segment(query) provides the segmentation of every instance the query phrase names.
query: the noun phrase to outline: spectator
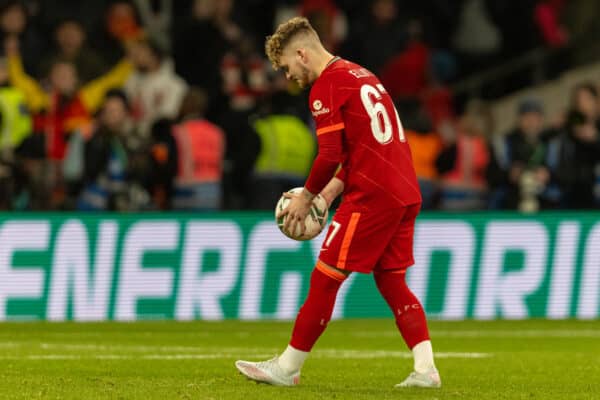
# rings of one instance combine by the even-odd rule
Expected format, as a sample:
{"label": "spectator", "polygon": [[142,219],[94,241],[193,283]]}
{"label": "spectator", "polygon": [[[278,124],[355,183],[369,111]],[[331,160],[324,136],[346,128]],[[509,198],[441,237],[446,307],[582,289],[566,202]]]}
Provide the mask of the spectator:
{"label": "spectator", "polygon": [[306,102],[308,101],[306,92],[300,92],[296,84],[290,84],[283,74],[275,74],[270,84],[271,87],[267,95],[261,98],[256,109],[249,110],[245,112],[231,112],[219,124],[224,130],[227,135],[223,186],[224,192],[224,204],[226,208],[246,208],[254,201],[250,194],[253,189],[252,184],[252,177],[256,159],[261,149],[260,139],[254,125],[257,119],[261,119],[270,115],[283,115],[296,117],[295,121],[305,122],[313,117],[307,111]]}
{"label": "spectator", "polygon": [[362,19],[353,23],[347,39],[341,52],[350,59],[364,66],[373,72],[379,74],[382,68],[389,59],[403,49],[406,39],[406,33],[404,29],[403,24],[399,23],[397,6],[395,0],[374,0],[371,5],[368,19]]}
{"label": "spectator", "polygon": [[178,152],[178,171],[175,186],[175,195],[172,208],[180,210],[214,210],[219,209],[221,205],[222,189],[221,185],[223,170],[223,162],[225,150],[225,135],[221,128],[205,119],[204,115],[208,105],[208,98],[205,92],[195,88],[191,88],[183,99],[180,115],[180,123],[174,127],[174,135],[176,140]]}
{"label": "spectator", "polygon": [[455,75],[457,67],[455,58],[448,52],[439,50],[433,52],[431,56],[427,86],[421,93],[420,97],[424,108],[432,122],[435,132],[441,132],[447,126],[452,126],[455,119],[454,102],[453,94],[447,83]]}
{"label": "spectator", "polygon": [[215,0],[214,11],[214,20],[217,26],[229,43],[235,43],[244,36],[244,33],[239,25],[233,20],[232,14],[235,4],[235,0]]}
{"label": "spectator", "polygon": [[308,19],[313,27],[317,32],[326,49],[335,54],[340,44],[346,36],[347,30],[347,22],[344,14],[337,6],[333,0],[303,0],[300,5],[300,14]]}
{"label": "spectator", "polygon": [[441,175],[441,184],[440,205],[442,209],[451,210],[474,210],[484,208],[487,193],[486,174],[490,156],[486,137],[492,130],[492,122],[486,105],[478,100],[472,100],[467,106],[465,112],[459,120],[454,137],[446,138],[445,147],[436,161],[437,168]]}
{"label": "spectator", "polygon": [[279,113],[278,105],[269,100],[265,102],[261,115],[255,118],[252,125],[259,139],[258,153],[252,173],[250,190],[248,195],[250,208],[255,209],[271,209],[283,192],[298,186],[302,186],[309,172],[311,161],[314,157],[316,150],[316,139],[303,121],[294,115]]}
{"label": "spectator", "polygon": [[291,114],[297,116],[309,126],[314,123],[311,112],[306,106],[308,99],[308,92],[301,90],[295,82],[291,82],[286,79],[284,74],[276,73],[270,77],[270,88],[268,93],[264,100],[266,104],[276,105],[271,108],[272,112],[276,112],[280,114]]}
{"label": "spectator", "polygon": [[150,191],[154,205],[161,210],[168,210],[172,208],[172,203],[174,192],[174,185],[178,170],[179,164],[179,155],[176,140],[173,134],[173,121],[165,118],[161,118],[154,122],[151,128],[151,169],[152,173],[150,177]]}
{"label": "spectator", "polygon": [[422,41],[422,27],[420,21],[416,20],[412,20],[408,25],[408,42],[405,48],[398,54],[393,57],[383,66],[381,74],[381,81],[393,99],[398,99],[402,97],[412,97],[419,96],[425,88],[427,84],[429,66],[430,62],[430,51],[427,45]]}
{"label": "spectator", "polygon": [[15,150],[19,148],[23,142],[30,134],[32,129],[31,118],[25,104],[24,94],[18,89],[11,86],[8,80],[8,72],[5,58],[0,59],[0,180],[0,209],[9,209],[13,208],[12,199],[16,198],[16,194],[18,190],[18,165]]}
{"label": "spectator", "polygon": [[257,50],[251,38],[245,36],[237,42],[231,51],[224,56],[221,70],[224,87],[223,88],[228,100],[228,107],[221,112],[219,124],[227,133],[226,166],[224,184],[224,190],[226,198],[226,206],[231,206],[231,202],[235,203],[235,208],[242,207],[248,198],[245,194],[257,147],[256,133],[249,123],[255,116],[258,106],[262,104],[269,89],[268,75],[269,69],[262,55]]}
{"label": "spectator", "polygon": [[404,129],[406,137],[410,145],[412,157],[422,196],[422,209],[431,209],[435,207],[438,195],[438,173],[436,165],[436,161],[442,150],[443,145],[440,135],[434,131],[431,122],[417,99],[406,99],[398,103],[398,108],[400,116]]}
{"label": "spectator", "polygon": [[[399,0],[289,0],[272,2],[267,0],[87,0],[79,1],[0,0],[0,39],[5,46],[10,86],[2,86],[2,53],[0,57],[0,99],[11,87],[22,92],[32,123],[31,134],[17,128],[8,130],[8,121],[1,119],[0,142],[0,172],[1,188],[0,207],[20,209],[70,208],[81,190],[84,146],[94,129],[94,116],[107,89],[124,85],[131,101],[130,123],[140,128],[133,137],[148,154],[138,158],[129,149],[137,146],[123,142],[127,154],[126,185],[143,187],[142,202],[154,199],[162,209],[177,206],[180,182],[201,182],[203,178],[183,176],[184,165],[207,154],[184,153],[181,136],[197,140],[196,123],[215,123],[226,136],[219,189],[211,191],[210,203],[226,208],[243,208],[256,202],[253,184],[263,175],[255,158],[280,160],[268,151],[265,138],[279,138],[258,122],[291,121],[281,117],[298,117],[288,125],[299,132],[296,122],[313,122],[305,106],[307,93],[279,79],[264,66],[263,55],[252,40],[267,35],[276,16],[297,12],[309,18],[328,47],[380,74],[385,88],[395,97],[405,130],[412,145],[426,208],[440,203],[445,208],[469,209],[484,204],[487,188],[481,177],[488,176],[492,207],[518,209],[550,208],[572,203],[573,183],[559,168],[590,178],[576,157],[586,160],[583,143],[593,150],[595,133],[584,123],[574,123],[575,110],[600,129],[600,100],[595,81],[581,83],[572,90],[569,108],[574,113],[547,116],[521,108],[515,128],[488,148],[485,116],[470,105],[457,123],[455,103],[462,108],[470,94],[477,92],[490,99],[530,84],[534,80],[548,78],[580,62],[593,61],[599,31],[594,21],[598,4],[583,0],[523,0],[518,2],[423,0],[419,3]],[[521,66],[501,79],[480,83],[468,79],[453,86],[454,80],[490,67],[497,61],[510,63],[511,57],[529,59],[527,51],[544,43],[544,60]],[[193,94],[188,105],[182,103],[188,85],[198,87],[208,95],[208,109],[198,116],[200,97]],[[170,130],[171,122],[189,105],[196,110]],[[416,120],[405,114],[405,103],[412,103]],[[545,117],[553,128],[536,133]],[[541,159],[541,165],[530,168],[522,164]],[[119,62],[126,53],[136,65]],[[600,205],[600,172],[595,183]],[[120,208],[149,208],[124,204]],[[1,105],[14,111],[14,103]],[[4,108],[2,116],[14,114]],[[104,77],[109,67],[120,63]],[[260,107],[271,102],[267,112]],[[119,198],[127,199],[134,195],[127,193]],[[136,72],[127,80],[128,70]],[[173,62],[168,57],[172,48]]]}
{"label": "spectator", "polygon": [[432,84],[426,88],[421,97],[425,109],[433,124],[434,130],[440,132],[446,128],[444,127],[451,127],[455,119],[453,99],[450,88],[446,86],[438,84]]}
{"label": "spectator", "polygon": [[[190,85],[199,87],[206,91],[211,101],[211,109],[207,110],[207,115],[214,118],[224,108],[225,98],[222,92],[223,87],[220,62],[225,54],[231,48],[225,36],[214,21],[214,0],[194,0],[190,15],[174,27],[173,46],[173,56],[177,73]],[[197,38],[203,38],[202,42]],[[203,57],[197,57],[200,53]]]}
{"label": "spectator", "polygon": [[72,19],[65,19],[56,26],[54,33],[54,37],[56,44],[56,49],[41,62],[41,66],[39,76],[47,76],[51,65],[60,60],[71,62],[76,68],[78,76],[83,84],[99,76],[106,71],[106,65],[100,54],[90,48],[86,44],[86,33],[84,28],[79,21]]}
{"label": "spectator", "polygon": [[73,64],[65,61],[57,61],[51,67],[49,74],[49,91],[45,90],[34,80],[25,73],[17,45],[16,39],[8,39],[6,45],[6,51],[8,55],[10,81],[25,94],[28,107],[34,115],[34,130],[45,135],[45,154],[48,162],[41,170],[44,174],[42,191],[46,192],[51,199],[47,202],[52,208],[66,206],[67,195],[62,174],[62,162],[66,153],[68,136],[77,129],[83,129],[90,123],[90,115],[95,112],[107,90],[112,87],[121,85],[132,69],[128,62],[124,61],[107,74],[79,88],[77,72]]}
{"label": "spectator", "polygon": [[175,119],[180,109],[182,99],[187,89],[187,85],[180,77],[175,74],[172,61],[153,40],[142,40],[131,43],[129,50],[131,59],[135,67],[135,71],[126,82],[124,87],[127,94],[132,103],[134,119],[141,134],[148,138],[152,124],[160,118]]}
{"label": "spectator", "polygon": [[[105,17],[105,13],[109,4],[113,4],[115,0],[84,0],[75,2],[72,0],[52,0],[51,2],[42,0],[24,0],[35,24],[37,25],[42,32],[47,33],[51,32],[58,24],[66,19],[73,19],[84,22],[85,28],[89,34],[97,32]],[[92,40],[93,34],[90,38]]]}
{"label": "spectator", "polygon": [[251,38],[245,37],[239,40],[233,50],[229,52],[225,55],[221,64],[221,70],[224,87],[223,91],[229,99],[229,108],[234,111],[244,111],[253,110],[256,106],[257,102],[266,92],[268,88],[267,83],[268,66],[264,59],[258,52]]}
{"label": "spectator", "polygon": [[149,197],[143,189],[144,179],[149,173],[149,163],[146,156],[147,151],[143,141],[136,133],[132,126],[129,106],[125,93],[120,90],[111,90],[107,94],[98,116],[98,125],[85,145],[84,152],[83,190],[79,198],[78,206],[79,210],[118,210],[122,211],[148,208]]}
{"label": "spectator", "polygon": [[550,166],[553,178],[560,188],[562,196],[561,206],[572,209],[591,209],[600,207],[599,195],[600,191],[600,137],[597,125],[580,111],[574,110],[568,114],[565,131],[554,142],[558,147],[555,165]]}
{"label": "spectator", "polygon": [[100,51],[104,60],[110,64],[114,64],[124,57],[123,43],[139,40],[144,36],[144,31],[140,25],[138,16],[135,8],[128,0],[117,0],[110,3],[106,10],[104,17],[104,23],[98,32],[94,35],[93,42],[93,47]]}
{"label": "spectator", "polygon": [[6,58],[0,58],[0,162],[12,162],[14,158],[14,151],[21,145],[25,138],[31,134],[32,130],[32,123],[30,114],[26,104],[25,94],[19,89],[11,85],[9,81],[8,67]]}
{"label": "spectator", "polygon": [[550,155],[547,137],[544,130],[544,113],[542,104],[538,99],[530,98],[522,101],[518,107],[518,113],[517,126],[510,132],[494,141],[491,160],[488,170],[488,182],[490,186],[490,208],[498,208],[517,209],[527,212],[536,211],[541,207],[546,207],[557,200],[551,187],[547,187],[549,182],[550,174],[547,167]]}
{"label": "spectator", "polygon": [[62,160],[65,153],[65,139],[69,132],[76,128],[81,128],[83,124],[88,123],[91,115],[95,112],[101,103],[105,93],[108,89],[121,86],[131,72],[131,64],[125,60],[117,65],[105,75],[94,80],[80,87],[76,68],[70,61],[57,60],[50,68],[49,75],[49,91],[45,90],[23,70],[21,58],[17,50],[16,42],[11,40],[6,43],[6,51],[8,55],[9,69],[9,74],[11,82],[25,93],[28,107],[36,116],[36,130],[47,134],[48,152],[48,157],[53,160]]}
{"label": "spectator", "polygon": [[17,43],[19,52],[22,56],[23,64],[24,68],[30,75],[38,72],[37,64],[39,57],[43,52],[46,44],[40,34],[29,23],[29,16],[27,10],[22,2],[17,0],[10,0],[2,3],[0,7],[0,30],[2,42],[10,39]]}
{"label": "spectator", "polygon": [[600,104],[598,90],[594,84],[590,82],[585,82],[577,85],[573,88],[571,96],[571,108],[581,113],[590,121],[598,125],[600,124],[599,114],[600,112]]}

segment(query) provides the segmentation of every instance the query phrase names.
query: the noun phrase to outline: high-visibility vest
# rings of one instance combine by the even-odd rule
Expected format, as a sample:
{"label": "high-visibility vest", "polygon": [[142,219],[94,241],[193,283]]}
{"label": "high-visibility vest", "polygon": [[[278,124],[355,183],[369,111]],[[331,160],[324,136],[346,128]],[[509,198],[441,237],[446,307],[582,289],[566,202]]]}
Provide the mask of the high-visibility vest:
{"label": "high-visibility vest", "polygon": [[23,93],[19,90],[13,87],[0,87],[0,114],[2,118],[0,126],[0,148],[16,148],[32,131],[32,122],[31,117],[25,103],[25,99]]}
{"label": "high-visibility vest", "polygon": [[178,159],[179,161],[177,179],[178,183],[191,183],[220,182],[222,177],[223,161],[225,149],[225,133],[217,126],[204,119],[196,119],[187,121],[175,126],[173,131],[176,141],[178,149]]}
{"label": "high-visibility vest", "polygon": [[406,130],[405,132],[407,140],[410,144],[411,151],[416,174],[419,179],[436,179],[438,175],[435,164],[436,160],[442,149],[443,145],[441,140],[438,134],[433,132],[425,134],[420,134],[410,130]]}
{"label": "high-visibility vest", "polygon": [[315,137],[305,124],[298,117],[291,115],[271,115],[259,119],[254,122],[253,126],[260,139],[261,149],[255,164],[254,174],[263,176],[270,175],[297,178],[305,178],[308,174],[314,158],[316,149]]}

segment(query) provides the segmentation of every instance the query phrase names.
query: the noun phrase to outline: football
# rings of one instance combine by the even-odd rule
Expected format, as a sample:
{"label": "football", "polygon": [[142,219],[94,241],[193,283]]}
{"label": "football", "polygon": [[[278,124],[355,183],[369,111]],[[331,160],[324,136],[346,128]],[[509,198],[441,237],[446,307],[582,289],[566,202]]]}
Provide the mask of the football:
{"label": "football", "polygon": [[[277,224],[282,233],[292,239],[300,241],[310,240],[317,236],[323,229],[327,223],[328,213],[328,208],[327,203],[321,195],[317,195],[314,199],[310,211],[305,220],[306,229],[303,235],[300,235],[300,225],[296,226],[296,231],[292,233],[285,231],[283,228],[286,216],[277,219],[277,214],[288,206],[290,199],[286,198],[282,195],[277,203],[275,210],[275,216]],[[288,193],[300,193],[303,189],[303,187],[297,187],[288,191]]]}

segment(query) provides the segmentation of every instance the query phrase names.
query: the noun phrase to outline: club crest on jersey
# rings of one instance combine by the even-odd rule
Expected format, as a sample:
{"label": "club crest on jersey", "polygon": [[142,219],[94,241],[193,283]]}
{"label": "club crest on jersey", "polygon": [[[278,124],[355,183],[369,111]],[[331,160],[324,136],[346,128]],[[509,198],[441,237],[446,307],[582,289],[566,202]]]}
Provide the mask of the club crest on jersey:
{"label": "club crest on jersey", "polygon": [[313,109],[312,113],[313,117],[314,117],[331,112],[330,111],[330,109],[326,107],[327,108],[323,108],[323,105],[321,101],[317,99],[312,104]]}

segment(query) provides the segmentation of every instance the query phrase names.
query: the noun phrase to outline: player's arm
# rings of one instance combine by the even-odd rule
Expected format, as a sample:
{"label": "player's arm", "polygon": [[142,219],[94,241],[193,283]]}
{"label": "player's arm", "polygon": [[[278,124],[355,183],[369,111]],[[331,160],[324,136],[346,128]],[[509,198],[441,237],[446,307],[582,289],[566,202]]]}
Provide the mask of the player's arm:
{"label": "player's arm", "polygon": [[322,191],[335,175],[340,163],[342,156],[342,139],[341,132],[344,127],[342,123],[334,126],[335,130],[330,130],[326,128],[322,130],[317,130],[318,146],[319,150],[316,158],[313,164],[309,175],[305,184],[305,190],[314,196]]}
{"label": "player's arm", "polygon": [[318,153],[312,165],[311,170],[301,193],[297,195],[293,195],[289,204],[282,212],[287,212],[284,228],[293,231],[299,222],[304,231],[304,219],[309,213],[313,198],[322,191],[333,178],[342,159],[343,148],[342,139],[342,133],[345,128],[341,110],[353,91],[340,89],[347,86],[341,75],[324,77],[313,84],[309,98],[309,106],[316,123],[316,132],[318,144]]}
{"label": "player's arm", "polygon": [[344,181],[337,177],[339,173],[334,176],[320,193],[322,197],[326,200],[328,207],[330,207],[334,200],[343,192],[344,188]]}
{"label": "player's arm", "polygon": [[341,131],[343,128],[343,124],[338,124],[334,129],[326,128],[322,130],[317,130],[317,134],[319,150],[311,169],[310,173],[303,190],[299,195],[283,194],[293,200],[290,203],[278,216],[288,215],[285,220],[283,228],[288,231],[294,232],[296,224],[301,223],[303,233],[304,229],[304,220],[309,211],[313,198],[324,189],[334,176],[339,165],[342,155],[342,144]]}

